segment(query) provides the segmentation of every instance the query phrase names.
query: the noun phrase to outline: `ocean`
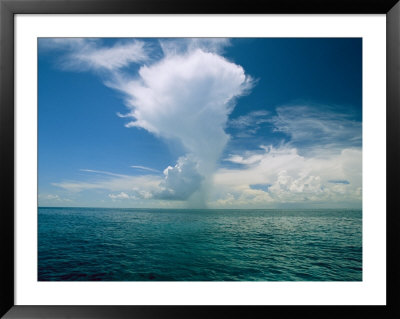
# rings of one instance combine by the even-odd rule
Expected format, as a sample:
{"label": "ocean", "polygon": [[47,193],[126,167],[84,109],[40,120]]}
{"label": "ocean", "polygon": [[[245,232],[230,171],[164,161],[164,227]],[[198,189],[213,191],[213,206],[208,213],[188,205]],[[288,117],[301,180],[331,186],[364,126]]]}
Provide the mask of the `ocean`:
{"label": "ocean", "polygon": [[228,210],[150,209],[84,208],[61,208],[39,207],[38,212],[38,281],[362,281],[362,210]]}

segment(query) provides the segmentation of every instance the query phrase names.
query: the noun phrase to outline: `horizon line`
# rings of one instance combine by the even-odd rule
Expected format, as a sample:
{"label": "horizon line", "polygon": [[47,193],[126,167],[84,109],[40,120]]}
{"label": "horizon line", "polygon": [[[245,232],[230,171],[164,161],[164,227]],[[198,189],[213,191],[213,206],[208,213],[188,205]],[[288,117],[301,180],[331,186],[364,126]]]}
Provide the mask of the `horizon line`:
{"label": "horizon line", "polygon": [[354,208],[346,207],[348,208],[339,207],[319,208],[315,207],[299,208],[292,208],[294,207],[288,208],[189,208],[181,207],[177,208],[157,207],[112,207],[90,206],[39,206],[38,204],[37,208],[71,208],[94,209],[148,209],[183,210],[338,210],[336,209],[343,210],[362,210],[362,208]]}

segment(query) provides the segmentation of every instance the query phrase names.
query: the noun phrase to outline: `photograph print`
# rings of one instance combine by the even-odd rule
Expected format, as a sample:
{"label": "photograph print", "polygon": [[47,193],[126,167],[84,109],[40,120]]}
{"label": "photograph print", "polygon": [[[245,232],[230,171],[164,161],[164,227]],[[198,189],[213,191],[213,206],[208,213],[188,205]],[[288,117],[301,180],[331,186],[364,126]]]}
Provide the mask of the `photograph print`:
{"label": "photograph print", "polygon": [[38,281],[362,281],[362,38],[38,38]]}

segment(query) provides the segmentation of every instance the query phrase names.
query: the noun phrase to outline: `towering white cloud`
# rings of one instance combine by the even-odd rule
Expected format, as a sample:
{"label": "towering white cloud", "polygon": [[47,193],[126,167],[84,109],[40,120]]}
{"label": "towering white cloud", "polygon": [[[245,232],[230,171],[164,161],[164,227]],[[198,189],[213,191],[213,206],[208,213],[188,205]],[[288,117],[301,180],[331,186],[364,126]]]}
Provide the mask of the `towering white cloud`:
{"label": "towering white cloud", "polygon": [[[155,64],[141,67],[139,71],[139,77],[130,81],[122,80],[112,85],[127,94],[127,105],[131,111],[126,115],[134,119],[126,125],[132,127],[140,127],[162,138],[179,140],[188,156],[180,158],[176,167],[166,169],[164,186],[166,190],[156,196],[165,196],[171,199],[187,199],[196,191],[203,192],[219,158],[228,140],[228,136],[224,130],[229,114],[232,110],[235,98],[243,94],[250,84],[250,79],[246,76],[242,67],[228,61],[215,53],[197,49],[180,54],[171,53]],[[185,192],[181,191],[181,186],[185,186]]]}
{"label": "towering white cloud", "polygon": [[[189,200],[197,206],[204,206],[206,199],[205,191],[208,187],[217,162],[229,138],[224,129],[236,98],[245,93],[251,84],[251,80],[245,73],[242,67],[226,60],[219,53],[230,44],[228,39],[213,38],[207,39],[166,39],[158,41],[163,55],[155,62],[149,58],[149,48],[144,42],[137,40],[119,42],[110,47],[101,46],[98,40],[94,39],[83,40],[79,39],[54,39],[43,42],[42,47],[62,48],[68,52],[64,57],[62,66],[71,69],[86,69],[103,71],[105,84],[124,93],[126,97],[125,101],[129,111],[120,117],[133,119],[125,126],[141,128],[161,138],[179,141],[186,155],[179,158],[176,164],[168,167],[164,170],[164,179],[153,193],[154,198],[174,200]],[[132,63],[142,64],[137,74],[130,73],[124,68]]]}

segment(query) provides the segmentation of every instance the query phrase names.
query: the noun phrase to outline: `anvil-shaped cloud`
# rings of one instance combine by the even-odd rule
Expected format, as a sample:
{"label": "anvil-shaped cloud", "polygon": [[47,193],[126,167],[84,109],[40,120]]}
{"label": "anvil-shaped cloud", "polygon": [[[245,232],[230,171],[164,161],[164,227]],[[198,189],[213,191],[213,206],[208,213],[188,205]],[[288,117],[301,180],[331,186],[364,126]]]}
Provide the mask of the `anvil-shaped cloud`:
{"label": "anvil-shaped cloud", "polygon": [[196,205],[204,203],[204,191],[211,175],[214,171],[216,162],[219,158],[228,140],[228,136],[224,130],[229,114],[232,110],[235,97],[242,95],[249,86],[251,81],[245,74],[243,68],[226,60],[217,54],[198,49],[182,54],[174,54],[165,56],[162,60],[150,66],[142,66],[139,71],[139,78],[131,81],[121,80],[114,86],[128,95],[127,105],[131,111],[126,115],[135,119],[128,123],[127,127],[140,127],[163,138],[179,140],[187,153],[187,156],[179,158],[178,165],[165,169],[165,189],[158,195],[170,199],[187,199],[198,190]]}

